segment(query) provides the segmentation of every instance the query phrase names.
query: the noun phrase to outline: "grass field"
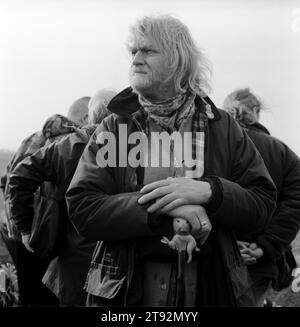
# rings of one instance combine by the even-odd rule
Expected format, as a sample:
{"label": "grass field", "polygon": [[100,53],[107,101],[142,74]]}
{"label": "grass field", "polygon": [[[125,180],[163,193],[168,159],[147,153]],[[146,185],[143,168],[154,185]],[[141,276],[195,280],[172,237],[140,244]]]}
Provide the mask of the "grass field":
{"label": "grass field", "polygon": [[[300,307],[300,293],[293,293],[291,287],[288,288],[279,292],[272,292],[271,296],[270,297],[275,303],[283,307]],[[294,241],[292,245],[293,245],[293,252],[295,256],[297,261],[298,267],[300,267],[300,233],[298,233],[298,235]]]}

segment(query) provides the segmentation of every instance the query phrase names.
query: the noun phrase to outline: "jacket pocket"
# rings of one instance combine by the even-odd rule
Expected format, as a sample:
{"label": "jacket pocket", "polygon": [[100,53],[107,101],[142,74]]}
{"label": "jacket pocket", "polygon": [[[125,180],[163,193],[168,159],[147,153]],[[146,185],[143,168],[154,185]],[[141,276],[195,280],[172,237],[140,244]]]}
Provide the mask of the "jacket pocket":
{"label": "jacket pocket", "polygon": [[126,243],[114,243],[98,242],[95,249],[89,271],[87,277],[86,283],[84,288],[89,294],[108,299],[113,299],[119,292],[128,274],[127,249]]}
{"label": "jacket pocket", "polygon": [[30,238],[29,243],[34,250],[36,254],[42,257],[47,257],[52,259],[59,254],[61,249],[62,249],[66,232],[67,214],[65,202],[64,200],[59,202],[53,198],[49,198],[42,196],[40,196],[35,204],[35,209]]}
{"label": "jacket pocket", "polygon": [[95,264],[94,262],[89,270],[85,287],[86,292],[90,294],[108,299],[112,299],[117,295],[121,288],[126,278],[126,275],[121,273],[120,267],[110,265],[102,264]]}

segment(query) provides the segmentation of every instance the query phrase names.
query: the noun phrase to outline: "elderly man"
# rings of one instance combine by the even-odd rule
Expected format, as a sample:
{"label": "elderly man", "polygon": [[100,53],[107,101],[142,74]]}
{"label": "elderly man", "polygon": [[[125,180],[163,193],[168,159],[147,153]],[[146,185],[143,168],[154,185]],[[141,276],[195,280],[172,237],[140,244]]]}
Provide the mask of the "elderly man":
{"label": "elderly man", "polygon": [[[49,268],[44,280],[49,289],[59,298],[60,304],[66,306],[84,305],[86,297],[83,287],[95,243],[80,237],[68,219],[65,200],[64,196],[83,150],[96,127],[109,113],[107,106],[112,97],[117,93],[113,91],[104,89],[98,91],[89,103],[88,120],[89,124],[73,132],[42,148],[21,162],[11,174],[9,183],[11,199],[11,209],[13,217],[18,227],[29,237],[25,245],[28,250],[45,257],[53,251],[58,255]],[[49,241],[49,248],[39,248],[40,244],[31,237],[31,232],[33,228],[33,208],[34,192],[47,181],[47,190],[42,194],[47,209],[39,214],[39,220],[48,222],[46,231],[40,231],[43,242]],[[60,235],[50,235],[52,226],[55,226],[57,220],[60,224]],[[52,249],[50,244],[57,240]],[[55,223],[51,225],[51,221],[55,221]]]}
{"label": "elderly man", "polygon": [[300,161],[298,157],[289,147],[279,140],[271,136],[267,129],[259,123],[259,117],[262,106],[261,102],[257,98],[248,88],[237,90],[229,94],[224,101],[224,110],[228,111],[245,129],[262,156],[270,174],[277,188],[278,193],[277,200],[277,206],[270,223],[263,233],[255,234],[238,235],[240,241],[241,252],[246,264],[249,265],[248,269],[254,282],[253,288],[256,299],[257,306],[262,306],[263,302],[267,295],[272,284],[277,291],[289,286],[292,280],[292,269],[296,267],[296,262],[290,249],[290,245],[299,231],[300,227]]}
{"label": "elderly man", "polygon": [[[108,108],[115,114],[103,120],[83,153],[66,195],[71,219],[79,232],[91,240],[99,240],[93,258],[86,284],[89,305],[119,305],[172,306],[178,303],[189,306],[218,305],[236,306],[252,304],[247,271],[241,260],[235,237],[235,231],[263,229],[273,212],[276,190],[268,174],[261,157],[249,139],[228,114],[217,109],[200,88],[207,84],[205,60],[193,41],[188,29],[181,21],[170,16],[144,17],[131,27],[128,48],[132,56],[130,72],[130,87],[124,90],[111,101]],[[192,261],[182,267],[177,266],[178,255],[173,242],[165,240],[173,237],[173,218],[185,219],[190,228],[184,231],[194,238],[200,251],[193,253]],[[178,280],[183,267],[183,280]],[[177,294],[178,286],[185,291]],[[177,303],[177,296],[182,296],[181,301]],[[161,242],[162,238],[172,248]]]}

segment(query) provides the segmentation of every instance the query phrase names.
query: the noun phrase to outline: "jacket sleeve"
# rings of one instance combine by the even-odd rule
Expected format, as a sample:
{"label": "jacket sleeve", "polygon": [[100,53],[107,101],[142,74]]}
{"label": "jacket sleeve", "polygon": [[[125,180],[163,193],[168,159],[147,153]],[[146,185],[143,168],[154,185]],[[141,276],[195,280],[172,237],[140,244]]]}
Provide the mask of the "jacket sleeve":
{"label": "jacket sleeve", "polygon": [[55,185],[63,184],[66,179],[70,180],[75,169],[79,158],[76,160],[76,153],[81,154],[87,141],[79,142],[74,142],[71,134],[47,146],[43,147],[30,156],[21,161],[12,172],[9,181],[9,190],[10,196],[12,217],[16,224],[19,231],[23,233],[30,233],[34,213],[34,194],[42,183],[48,181]]}
{"label": "jacket sleeve", "polygon": [[80,234],[91,240],[99,240],[110,241],[150,236],[154,234],[148,224],[149,216],[145,206],[138,205],[137,201],[140,196],[140,192],[127,192],[124,188],[124,193],[120,193],[120,189],[124,186],[123,176],[126,168],[114,167],[100,167],[97,162],[97,152],[99,149],[97,142],[97,135],[108,130],[104,120],[93,135],[84,151],[68,190],[66,196],[69,213],[69,217]]}
{"label": "jacket sleeve", "polygon": [[216,211],[209,214],[212,222],[221,226],[224,228],[231,229],[241,234],[255,233],[264,230],[271,218],[275,208],[276,198],[276,188],[268,172],[261,156],[251,140],[245,132],[230,117],[228,120],[228,135],[223,135],[224,143],[228,141],[228,155],[227,160],[230,161],[228,176],[215,176],[218,180],[220,188],[222,192],[222,200],[220,205]]}
{"label": "jacket sleeve", "polygon": [[263,234],[259,236],[256,242],[264,251],[264,255],[272,259],[277,259],[287,250],[299,231],[300,225],[300,162],[298,157],[288,148],[284,144],[285,150],[285,160],[282,162],[283,174],[281,189],[278,195],[277,207],[271,221],[266,230]]}

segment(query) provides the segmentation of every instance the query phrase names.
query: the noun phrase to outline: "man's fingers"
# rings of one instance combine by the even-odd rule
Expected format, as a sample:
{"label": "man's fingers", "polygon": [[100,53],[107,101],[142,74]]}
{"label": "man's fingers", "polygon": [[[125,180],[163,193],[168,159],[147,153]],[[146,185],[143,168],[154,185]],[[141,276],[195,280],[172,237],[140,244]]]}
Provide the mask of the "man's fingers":
{"label": "man's fingers", "polygon": [[242,253],[242,258],[244,259],[248,259],[252,258],[252,256],[248,254]]}
{"label": "man's fingers", "polygon": [[236,242],[240,245],[248,246],[251,244],[249,242],[243,241],[238,241]]}
{"label": "man's fingers", "polygon": [[244,261],[246,265],[251,265],[256,263],[256,259],[255,258],[251,258],[249,259],[245,259]]}
{"label": "man's fingers", "polygon": [[166,195],[171,192],[167,186],[163,186],[165,187],[160,187],[155,189],[149,193],[148,193],[144,195],[138,199],[138,203],[142,205],[152,200],[154,200],[158,198],[162,197]]}
{"label": "man's fingers", "polygon": [[[163,208],[167,205],[174,200],[174,196],[171,192],[171,194],[168,194],[157,200],[156,201],[155,203],[150,206],[147,210],[150,213],[152,213],[158,210]],[[161,210],[161,213],[163,213],[163,210]]]}
{"label": "man's fingers", "polygon": [[30,244],[25,244],[25,246],[28,251],[33,253],[35,251],[28,245]]}
{"label": "man's fingers", "polygon": [[144,186],[140,191],[141,193],[145,194],[151,192],[156,189],[160,187],[166,186],[169,185],[171,180],[167,179],[163,180],[162,180],[151,183]]}
{"label": "man's fingers", "polygon": [[27,248],[30,252],[34,252],[34,251],[28,244]]}
{"label": "man's fingers", "polygon": [[241,254],[247,254],[251,256],[251,250],[248,248],[242,248],[244,249],[240,249]]}
{"label": "man's fingers", "polygon": [[237,243],[239,247],[240,250],[244,249],[249,247],[250,243],[242,241],[237,241]]}
{"label": "man's fingers", "polygon": [[173,201],[169,203],[160,209],[162,214],[166,214],[170,211],[175,209],[186,204],[184,200],[185,199],[177,199],[173,200],[174,199],[174,195],[172,198],[170,197]]}
{"label": "man's fingers", "polygon": [[198,239],[203,235],[201,229],[201,225],[200,221],[196,218],[197,219],[187,219],[189,222],[192,228],[191,233],[196,239]]}

